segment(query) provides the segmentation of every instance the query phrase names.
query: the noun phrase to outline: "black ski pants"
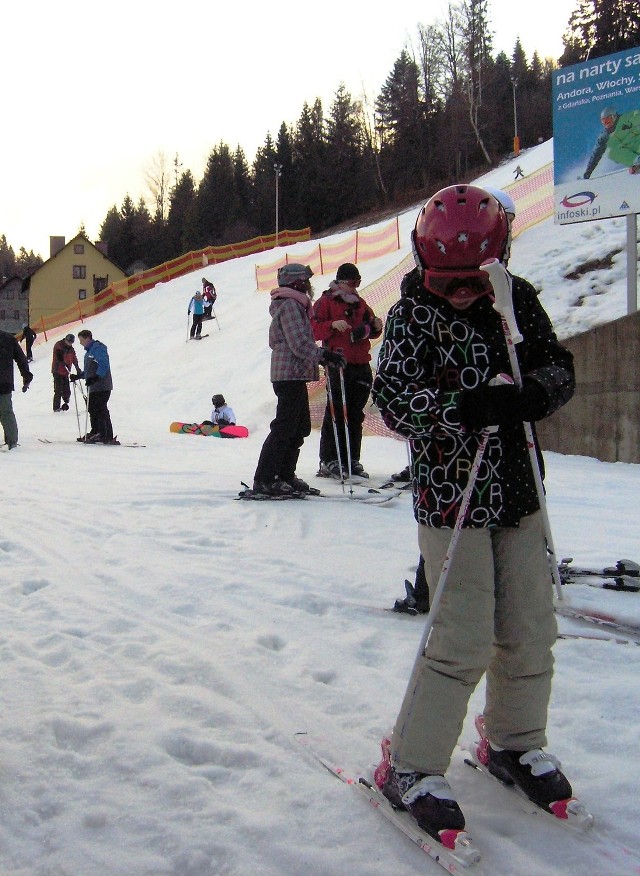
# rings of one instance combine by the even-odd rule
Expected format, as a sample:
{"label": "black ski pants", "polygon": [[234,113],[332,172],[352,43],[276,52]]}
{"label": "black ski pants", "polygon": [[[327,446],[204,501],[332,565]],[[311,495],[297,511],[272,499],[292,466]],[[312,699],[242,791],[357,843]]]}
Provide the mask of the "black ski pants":
{"label": "black ski pants", "polygon": [[[339,368],[328,368],[327,372],[332,394],[342,465],[346,469],[348,460],[344,422],[344,407],[346,411],[351,460],[360,461],[363,424],[365,417],[364,410],[370,395],[372,384],[372,372],[369,364],[352,364],[348,363],[343,371],[346,402],[342,397]],[[327,463],[338,459],[329,399],[327,394],[327,402],[321,430],[319,456],[321,463]]]}
{"label": "black ski pants", "polygon": [[70,399],[71,389],[68,375],[62,375],[54,374],[53,377],[54,386],[53,403],[53,410],[56,411],[60,410],[61,406],[61,402],[68,404]]}
{"label": "black ski pants", "polygon": [[289,481],[295,474],[299,454],[305,438],[311,433],[311,425],[307,387],[306,382],[299,381],[277,381],[273,383],[273,390],[277,397],[276,415],[270,426],[270,432],[263,444],[254,477],[255,482],[270,484],[276,477],[284,481]]}
{"label": "black ski pants", "polygon": [[190,331],[190,337],[200,337],[202,328],[203,314],[197,314],[193,313],[192,325]]}
{"label": "black ski pants", "polygon": [[111,392],[109,391],[92,391],[90,387],[88,389],[88,411],[91,425],[90,434],[92,435],[99,434],[104,442],[110,442],[113,438],[113,429],[109,411],[107,405]]}

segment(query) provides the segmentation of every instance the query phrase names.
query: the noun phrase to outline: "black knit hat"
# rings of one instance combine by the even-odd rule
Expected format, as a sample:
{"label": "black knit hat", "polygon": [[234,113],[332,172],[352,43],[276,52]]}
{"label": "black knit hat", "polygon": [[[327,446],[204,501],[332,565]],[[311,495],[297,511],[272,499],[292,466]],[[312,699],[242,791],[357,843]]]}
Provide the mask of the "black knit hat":
{"label": "black knit hat", "polygon": [[356,265],[351,263],[345,263],[340,265],[336,274],[336,281],[340,282],[343,281],[350,281],[361,282],[361,277]]}

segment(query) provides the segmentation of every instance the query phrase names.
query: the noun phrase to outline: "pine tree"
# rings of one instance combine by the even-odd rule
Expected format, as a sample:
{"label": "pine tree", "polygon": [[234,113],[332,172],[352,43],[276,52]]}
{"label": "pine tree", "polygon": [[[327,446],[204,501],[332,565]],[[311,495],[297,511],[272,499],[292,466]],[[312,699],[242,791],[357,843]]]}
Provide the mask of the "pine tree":
{"label": "pine tree", "polygon": [[368,170],[363,160],[363,139],[358,117],[359,108],[342,83],[336,92],[326,123],[326,141],[328,157],[332,170],[328,180],[328,211],[324,218],[324,225],[335,225],[371,206],[375,198]]}
{"label": "pine tree", "polygon": [[381,150],[383,171],[394,194],[415,190],[425,184],[424,153],[424,106],[420,97],[420,80],[418,67],[407,51],[403,49],[386,81],[376,102],[376,111],[382,131],[382,146]]}
{"label": "pine tree", "polygon": [[170,192],[168,216],[166,226],[166,259],[172,259],[196,248],[198,235],[197,220],[197,202],[196,185],[190,170],[186,170],[180,177]]}
{"label": "pine tree", "polygon": [[327,187],[329,178],[328,154],[324,128],[324,115],[321,101],[318,97],[311,107],[305,102],[292,139],[292,168],[296,189],[295,212],[293,218],[297,227],[307,224],[316,230],[326,227],[326,220],[329,210]]}

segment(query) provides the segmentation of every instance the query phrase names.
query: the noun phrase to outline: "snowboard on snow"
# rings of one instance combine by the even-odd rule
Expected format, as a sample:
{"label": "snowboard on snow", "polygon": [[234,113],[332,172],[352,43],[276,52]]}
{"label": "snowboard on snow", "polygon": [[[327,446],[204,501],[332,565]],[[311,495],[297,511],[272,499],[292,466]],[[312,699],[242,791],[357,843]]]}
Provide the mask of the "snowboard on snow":
{"label": "snowboard on snow", "polygon": [[173,422],[170,426],[170,431],[176,433],[218,437],[225,438],[241,438],[248,437],[249,433],[248,429],[244,426],[238,425],[232,425],[220,427],[217,424],[212,426],[204,424],[193,423]]}

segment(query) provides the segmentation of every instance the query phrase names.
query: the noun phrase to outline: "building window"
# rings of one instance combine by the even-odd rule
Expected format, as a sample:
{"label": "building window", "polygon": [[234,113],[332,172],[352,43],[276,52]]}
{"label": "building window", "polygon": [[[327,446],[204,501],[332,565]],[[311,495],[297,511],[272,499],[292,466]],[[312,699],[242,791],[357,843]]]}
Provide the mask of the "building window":
{"label": "building window", "polygon": [[78,299],[81,300],[85,300],[87,296],[87,290],[85,289],[82,289],[78,290]]}
{"label": "building window", "polygon": [[86,279],[86,266],[82,265],[73,265],[73,280],[82,279]]}
{"label": "building window", "polygon": [[74,244],[74,254],[84,254],[84,245],[82,244]]}
{"label": "building window", "polygon": [[0,309],[0,320],[3,321],[6,319],[6,312],[4,309]]}
{"label": "building window", "polygon": [[19,319],[20,317],[20,311],[18,310],[14,310],[14,319]]}
{"label": "building window", "polygon": [[6,299],[13,299],[14,297],[14,290],[9,288],[6,291]]}

